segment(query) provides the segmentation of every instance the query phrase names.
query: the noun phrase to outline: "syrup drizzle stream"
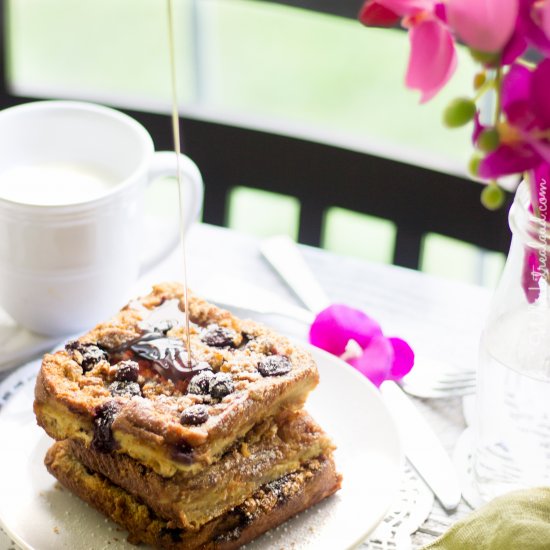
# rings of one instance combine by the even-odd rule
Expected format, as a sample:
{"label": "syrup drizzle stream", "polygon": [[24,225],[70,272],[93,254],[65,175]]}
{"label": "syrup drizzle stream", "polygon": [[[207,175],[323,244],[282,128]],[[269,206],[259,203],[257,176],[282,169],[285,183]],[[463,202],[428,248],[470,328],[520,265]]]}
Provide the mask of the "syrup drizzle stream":
{"label": "syrup drizzle stream", "polygon": [[167,0],[169,49],[170,53],[171,88],[172,100],[172,126],[174,145],[177,162],[177,170],[178,192],[180,215],[180,237],[183,260],[183,275],[185,318],[187,354],[188,366],[191,370],[193,362],[190,334],[190,323],[187,278],[187,265],[185,241],[185,222],[184,218],[185,214],[184,203],[183,183],[180,165],[181,142],[180,137],[178,108],[177,99],[176,68],[174,31],[173,0]]}

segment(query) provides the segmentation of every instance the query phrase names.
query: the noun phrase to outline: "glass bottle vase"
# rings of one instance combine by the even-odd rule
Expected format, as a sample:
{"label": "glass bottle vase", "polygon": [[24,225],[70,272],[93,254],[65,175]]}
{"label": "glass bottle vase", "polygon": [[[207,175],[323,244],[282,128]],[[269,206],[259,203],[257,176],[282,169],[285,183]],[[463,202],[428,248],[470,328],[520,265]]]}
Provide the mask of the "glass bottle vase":
{"label": "glass bottle vase", "polygon": [[546,181],[542,180],[537,191],[539,195],[538,217],[532,213],[529,185],[524,181],[518,188],[509,216],[512,239],[511,247],[501,279],[494,296],[489,315],[481,340],[476,403],[475,448],[473,458],[473,471],[476,488],[482,500],[487,501],[501,494],[516,489],[550,484],[550,225],[547,220],[550,215],[546,198]]}

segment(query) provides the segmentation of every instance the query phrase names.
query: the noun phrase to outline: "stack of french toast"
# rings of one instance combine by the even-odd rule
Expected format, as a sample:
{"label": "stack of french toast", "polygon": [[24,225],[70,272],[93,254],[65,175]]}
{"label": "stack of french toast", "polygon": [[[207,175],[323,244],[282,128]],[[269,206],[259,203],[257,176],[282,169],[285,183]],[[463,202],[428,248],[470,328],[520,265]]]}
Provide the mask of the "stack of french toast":
{"label": "stack of french toast", "polygon": [[[337,491],[342,481],[334,466],[332,441],[303,408],[308,395],[320,378],[313,357],[270,329],[249,320],[242,320],[190,293],[185,300],[183,287],[173,282],[155,286],[150,294],[133,301],[112,318],[66,346],[64,350],[45,355],[36,385],[34,410],[39,424],[56,441],[46,454],[46,467],[64,486],[128,531],[130,542],[170,549],[228,550],[238,548]],[[188,320],[184,315],[186,302],[190,311]]]}

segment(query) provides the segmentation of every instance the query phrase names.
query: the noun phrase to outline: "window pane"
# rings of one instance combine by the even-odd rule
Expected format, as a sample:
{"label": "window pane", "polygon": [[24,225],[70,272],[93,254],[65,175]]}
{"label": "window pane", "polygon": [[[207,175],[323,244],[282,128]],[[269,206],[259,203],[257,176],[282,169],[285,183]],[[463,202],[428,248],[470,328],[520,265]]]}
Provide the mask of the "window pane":
{"label": "window pane", "polygon": [[204,48],[203,71],[208,93],[208,104],[219,111],[241,114],[245,120],[255,119],[282,131],[303,132],[317,139],[346,144],[352,148],[376,150],[401,159],[408,150],[408,159],[415,164],[435,164],[462,171],[471,152],[467,129],[447,130],[441,123],[441,112],[451,98],[470,92],[474,64],[466,51],[460,51],[459,69],[450,86],[428,104],[420,106],[418,94],[404,88],[404,77],[409,48],[407,33],[395,30],[363,28],[357,21],[270,3],[241,0],[200,1],[202,43]]}
{"label": "window pane", "polygon": [[[459,70],[450,85],[430,103],[419,107],[417,94],[405,89],[403,81],[409,46],[404,31],[363,28],[357,21],[271,3],[246,0],[175,0],[179,95],[182,111],[199,116],[299,135],[452,171],[462,172],[470,152],[468,129],[447,130],[440,124],[441,110],[451,98],[469,92],[473,63],[466,52],[460,51]],[[146,109],[168,111],[170,98],[168,65],[166,3],[159,0],[96,0],[84,3],[67,0],[10,0],[11,70],[17,93],[38,96],[78,97]]]}
{"label": "window pane", "polygon": [[492,288],[496,285],[504,264],[505,259],[503,254],[484,250],[467,243],[434,233],[425,235],[422,245],[420,270],[437,275],[469,283],[479,284]]}
{"label": "window pane", "polygon": [[[71,0],[12,0],[9,5],[10,67],[10,80],[17,94],[44,97],[76,97],[111,102],[115,104],[146,106],[168,105],[170,97],[170,82],[166,3],[158,0],[95,0],[91,2],[75,2]],[[175,9],[179,98],[188,104],[193,98],[193,86],[192,71],[193,35],[191,31],[191,3],[187,0],[175,0]]]}
{"label": "window pane", "polygon": [[391,263],[395,246],[396,229],[394,224],[390,221],[336,207],[328,210],[325,217],[322,242],[324,247],[335,252],[383,263]]}
{"label": "window pane", "polygon": [[257,190],[245,187],[236,187],[230,194],[229,205],[228,226],[234,229],[252,234],[261,237],[265,237],[284,234],[296,239],[298,235],[300,204],[296,198],[280,194]]}

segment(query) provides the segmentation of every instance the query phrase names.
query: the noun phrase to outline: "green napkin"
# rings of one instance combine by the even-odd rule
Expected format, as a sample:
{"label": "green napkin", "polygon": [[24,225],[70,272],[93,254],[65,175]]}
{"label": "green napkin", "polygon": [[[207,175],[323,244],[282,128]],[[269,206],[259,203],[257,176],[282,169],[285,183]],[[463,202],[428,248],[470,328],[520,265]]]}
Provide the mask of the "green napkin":
{"label": "green napkin", "polygon": [[451,527],[447,532],[434,542],[426,546],[422,550],[550,550],[550,487],[544,487],[526,490],[515,491],[495,499]]}

